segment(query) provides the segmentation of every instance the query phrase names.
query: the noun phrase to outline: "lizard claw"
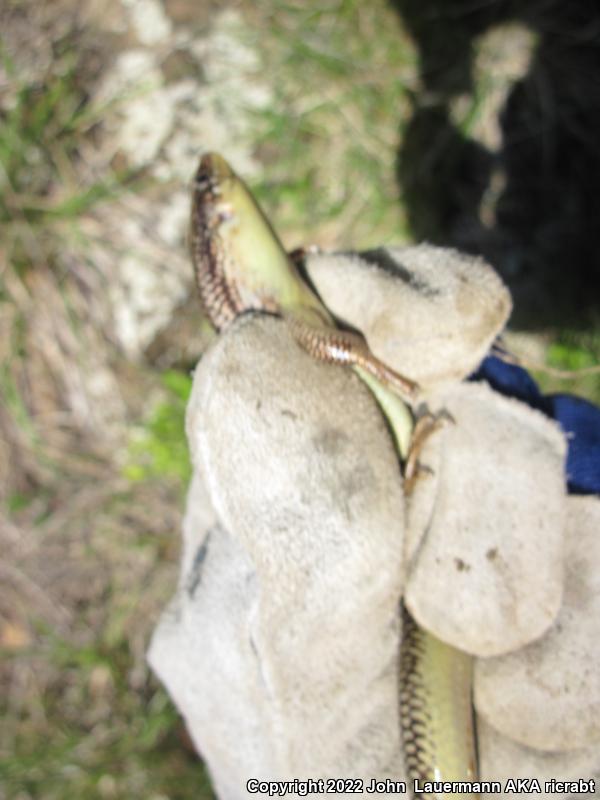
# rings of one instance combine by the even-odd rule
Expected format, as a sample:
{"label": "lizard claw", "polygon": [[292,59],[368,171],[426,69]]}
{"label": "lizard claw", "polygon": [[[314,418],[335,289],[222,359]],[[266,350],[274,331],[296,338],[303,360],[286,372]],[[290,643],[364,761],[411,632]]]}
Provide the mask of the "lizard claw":
{"label": "lizard claw", "polygon": [[418,459],[426,442],[433,433],[449,424],[455,424],[455,420],[447,410],[444,409],[436,414],[426,411],[418,417],[414,429],[409,452],[406,460],[404,473],[406,494],[411,494],[418,479],[425,474],[433,474],[432,469],[419,463]]}

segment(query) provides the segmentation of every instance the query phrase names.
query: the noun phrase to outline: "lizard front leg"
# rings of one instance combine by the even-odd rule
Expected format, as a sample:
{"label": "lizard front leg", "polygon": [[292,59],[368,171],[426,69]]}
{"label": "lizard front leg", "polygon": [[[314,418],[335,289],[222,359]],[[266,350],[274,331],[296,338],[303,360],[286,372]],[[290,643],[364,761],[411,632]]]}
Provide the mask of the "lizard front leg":
{"label": "lizard front leg", "polygon": [[290,329],[297,342],[312,356],[327,363],[357,367],[361,368],[373,377],[390,387],[397,395],[410,404],[414,403],[418,392],[418,385],[414,382],[398,373],[381,361],[370,351],[364,338],[358,334],[338,329],[312,327],[299,317],[289,314],[285,314]]}

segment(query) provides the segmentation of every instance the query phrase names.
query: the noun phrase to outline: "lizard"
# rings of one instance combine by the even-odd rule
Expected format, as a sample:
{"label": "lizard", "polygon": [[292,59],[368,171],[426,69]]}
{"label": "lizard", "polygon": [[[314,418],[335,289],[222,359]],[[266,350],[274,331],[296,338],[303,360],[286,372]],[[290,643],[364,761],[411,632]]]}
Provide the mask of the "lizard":
{"label": "lizard", "polygon": [[[296,342],[313,357],[328,363],[352,367],[371,390],[388,423],[401,462],[414,474],[416,459],[410,440],[421,440],[410,409],[419,400],[419,384],[397,373],[373,354],[362,334],[337,328],[334,318],[301,275],[295,260],[285,250],[274,229],[243,180],[219,154],[209,152],[202,157],[193,178],[189,241],[196,283],[207,316],[218,332],[228,327],[240,314],[251,311],[275,314],[285,319]],[[473,781],[477,777],[475,736],[471,701],[472,657],[442,642],[417,625],[403,605],[403,640],[400,661],[400,719],[407,776],[421,786],[427,781]],[[421,792],[422,797],[442,797],[434,792]],[[478,796],[469,791],[459,796]]]}

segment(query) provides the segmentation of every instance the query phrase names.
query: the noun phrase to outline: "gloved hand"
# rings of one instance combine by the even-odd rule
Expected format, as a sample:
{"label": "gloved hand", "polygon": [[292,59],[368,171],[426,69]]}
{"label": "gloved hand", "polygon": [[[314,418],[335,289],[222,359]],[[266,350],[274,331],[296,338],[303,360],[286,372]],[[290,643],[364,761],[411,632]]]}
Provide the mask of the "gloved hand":
{"label": "gloved hand", "polygon": [[[419,459],[421,465],[407,497],[392,443],[381,412],[363,383],[350,371],[320,363],[299,349],[282,320],[260,315],[242,317],[216,341],[197,369],[188,412],[188,434],[194,467],[184,528],[184,548],[179,589],[155,633],[148,658],[183,714],[222,799],[247,796],[246,781],[326,777],[344,779],[406,780],[399,722],[398,660],[401,648],[400,595],[418,623],[441,639],[475,656],[474,696],[477,713],[481,780],[537,778],[543,792],[545,779],[587,779],[600,775],[600,580],[599,499],[567,496],[564,471],[567,438],[550,417],[479,382],[465,382],[507,320],[511,300],[495,273],[481,262],[446,250],[423,247],[353,256],[313,254],[306,269],[326,305],[338,318],[363,331],[374,354],[421,385],[430,411],[445,411],[448,419],[425,440]],[[503,368],[486,361],[484,375],[506,392]]]}

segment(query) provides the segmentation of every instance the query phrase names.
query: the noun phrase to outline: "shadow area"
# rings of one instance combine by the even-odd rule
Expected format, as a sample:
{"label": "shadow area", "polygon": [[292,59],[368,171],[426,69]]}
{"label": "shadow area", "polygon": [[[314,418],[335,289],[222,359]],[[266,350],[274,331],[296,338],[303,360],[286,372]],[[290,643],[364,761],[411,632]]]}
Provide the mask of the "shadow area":
{"label": "shadow area", "polygon": [[[514,323],[520,327],[568,325],[579,328],[600,314],[600,4],[586,0],[536,0],[509,2],[501,0],[389,0],[418,46],[420,62],[420,89],[414,94],[412,118],[402,134],[396,172],[414,238],[481,254],[503,275],[515,297]],[[494,33],[502,45],[503,59],[491,59],[481,79],[482,43]],[[498,86],[522,55],[522,33],[528,34],[528,56],[522,72],[506,82],[505,94],[489,87]],[[494,90],[499,100],[492,112],[488,101]]]}

